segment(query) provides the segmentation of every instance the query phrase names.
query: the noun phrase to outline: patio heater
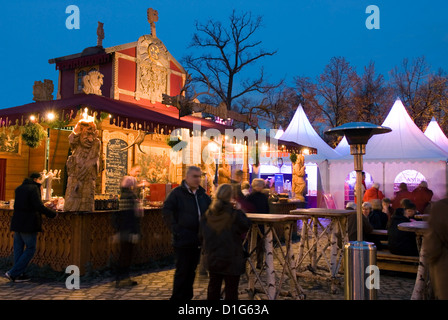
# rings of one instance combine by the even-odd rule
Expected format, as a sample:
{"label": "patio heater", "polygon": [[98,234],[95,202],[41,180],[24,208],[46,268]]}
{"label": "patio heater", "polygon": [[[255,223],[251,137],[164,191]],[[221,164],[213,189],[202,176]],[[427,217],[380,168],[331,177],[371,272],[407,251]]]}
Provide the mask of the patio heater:
{"label": "patio heater", "polygon": [[324,134],[332,134],[340,136],[345,136],[350,147],[350,151],[354,158],[354,169],[356,172],[356,186],[355,186],[357,217],[357,241],[350,242],[345,246],[344,251],[345,295],[345,300],[375,300],[377,295],[377,286],[367,283],[370,276],[371,266],[376,266],[376,246],[372,243],[363,241],[362,214],[362,186],[363,156],[366,152],[366,145],[368,141],[373,135],[386,133],[391,131],[391,128],[380,126],[365,122],[352,122],[327,130]]}

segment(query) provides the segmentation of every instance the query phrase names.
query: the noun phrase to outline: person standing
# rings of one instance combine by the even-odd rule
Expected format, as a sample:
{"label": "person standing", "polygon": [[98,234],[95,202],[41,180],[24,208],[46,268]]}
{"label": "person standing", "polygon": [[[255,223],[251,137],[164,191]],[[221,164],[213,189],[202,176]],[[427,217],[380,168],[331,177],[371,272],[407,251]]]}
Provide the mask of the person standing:
{"label": "person standing", "polygon": [[122,180],[120,190],[119,210],[114,214],[112,223],[116,233],[114,237],[115,242],[119,247],[119,251],[115,269],[116,287],[121,287],[137,285],[137,282],[130,279],[130,268],[132,261],[134,249],[140,238],[140,220],[143,215],[143,210],[141,206],[136,193],[137,185],[136,179],[132,176],[125,176]]}
{"label": "person standing", "polygon": [[[270,212],[268,195],[263,192],[265,185],[265,180],[256,178],[252,182],[252,192],[247,197],[247,201],[253,211],[250,213],[268,213]],[[258,235],[257,236],[256,254],[257,260],[257,268],[260,269],[262,268],[264,252],[264,242],[262,238]],[[259,224],[258,226],[262,234],[264,234],[264,224]]]}
{"label": "person standing", "polygon": [[430,217],[428,222],[429,230],[427,235],[425,235],[425,244],[426,254],[429,264],[430,276],[435,298],[441,300],[448,300],[448,218],[448,197],[445,198],[432,204],[430,211]]}
{"label": "person standing", "polygon": [[221,290],[222,282],[225,281],[225,300],[238,300],[238,288],[240,276],[245,272],[245,264],[246,258],[242,244],[243,236],[250,228],[251,222],[240,208],[237,202],[232,205],[232,186],[229,184],[223,184],[218,187],[215,197],[212,202],[201,221],[201,236],[203,240],[204,251],[206,264],[209,272],[209,281],[207,297],[208,300],[219,300],[221,297]]}
{"label": "person standing", "polygon": [[369,202],[372,200],[377,199],[381,200],[384,198],[384,194],[379,190],[379,186],[380,187],[378,183],[372,183],[374,184],[370,188],[365,191],[363,198],[363,202]]}
{"label": "person standing", "polygon": [[416,206],[418,212],[422,214],[424,213],[426,208],[429,204],[432,199],[433,195],[433,191],[428,188],[428,185],[426,181],[421,181],[418,187],[412,191],[412,195],[411,199],[414,203]]}
{"label": "person standing", "polygon": [[26,268],[34,256],[36,249],[37,234],[42,231],[42,213],[49,218],[56,218],[57,212],[45,206],[42,202],[41,190],[42,176],[40,173],[32,173],[29,178],[26,178],[20,186],[15,189],[14,213],[12,217],[10,230],[14,232],[14,266],[4,274],[11,282],[23,282],[31,280],[25,274]]}
{"label": "person standing", "polygon": [[198,265],[201,251],[199,236],[199,225],[201,217],[207,210],[211,202],[210,198],[206,193],[204,188],[200,186],[201,178],[201,168],[194,166],[190,166],[187,170],[185,178],[180,185],[171,191],[164,203],[163,210],[163,216],[172,233],[172,244],[174,248],[176,259],[176,269],[173,284],[173,290],[171,300],[191,300],[193,297],[193,287],[197,265]]}
{"label": "person standing", "polygon": [[392,206],[393,210],[395,210],[401,207],[401,200],[404,199],[412,199],[412,193],[408,191],[407,184],[403,182],[404,183],[400,183],[399,188],[399,190],[395,195],[394,199],[392,199]]}

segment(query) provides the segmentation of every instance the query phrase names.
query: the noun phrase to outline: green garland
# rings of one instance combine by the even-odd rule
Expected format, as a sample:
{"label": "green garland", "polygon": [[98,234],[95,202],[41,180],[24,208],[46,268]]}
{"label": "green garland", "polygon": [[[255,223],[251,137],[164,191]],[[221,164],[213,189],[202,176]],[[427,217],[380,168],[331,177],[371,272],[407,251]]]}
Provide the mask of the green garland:
{"label": "green garland", "polygon": [[182,139],[174,140],[170,140],[170,138],[167,139],[167,144],[172,148],[173,148],[177,145],[180,144],[179,146],[180,148],[178,149],[182,148],[185,148],[187,144],[188,143],[181,140]]}
{"label": "green garland", "polygon": [[291,153],[290,158],[290,159],[293,164],[297,161],[297,154],[295,153]]}
{"label": "green garland", "polygon": [[28,146],[32,148],[36,148],[40,145],[41,141],[47,137],[47,133],[45,129],[39,124],[38,123],[28,122],[26,125],[21,128],[22,130],[22,138]]}

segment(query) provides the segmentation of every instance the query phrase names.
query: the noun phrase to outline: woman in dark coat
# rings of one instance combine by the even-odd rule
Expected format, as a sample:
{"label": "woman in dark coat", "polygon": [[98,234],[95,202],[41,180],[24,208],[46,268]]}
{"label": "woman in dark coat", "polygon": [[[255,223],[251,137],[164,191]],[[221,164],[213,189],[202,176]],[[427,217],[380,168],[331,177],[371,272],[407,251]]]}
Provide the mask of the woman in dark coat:
{"label": "woman in dark coat", "polygon": [[238,288],[240,275],[245,272],[245,265],[246,257],[242,243],[242,235],[249,230],[251,223],[242,210],[235,208],[231,201],[232,197],[232,186],[229,184],[223,184],[218,187],[215,197],[205,215],[201,220],[201,235],[205,257],[205,261],[209,272],[208,300],[219,300],[221,296],[221,287],[223,279],[225,283],[225,300],[238,300]]}

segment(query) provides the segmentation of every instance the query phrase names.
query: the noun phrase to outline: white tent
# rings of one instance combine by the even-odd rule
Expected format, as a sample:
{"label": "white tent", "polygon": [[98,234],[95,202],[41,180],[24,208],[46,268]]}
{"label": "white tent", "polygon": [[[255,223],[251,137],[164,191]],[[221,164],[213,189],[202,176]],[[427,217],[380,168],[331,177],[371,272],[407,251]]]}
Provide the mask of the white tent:
{"label": "white tent", "polygon": [[279,138],[283,135],[284,131],[281,126],[280,127],[277,131],[275,135],[275,139],[281,139]]}
{"label": "white tent", "polygon": [[433,117],[429,124],[424,133],[425,135],[426,136],[443,150],[448,153],[448,139],[442,130],[434,117]]}
{"label": "white tent", "polygon": [[339,158],[341,156],[323,140],[314,129],[308,119],[301,104],[300,103],[290,123],[280,139],[282,140],[295,142],[301,145],[312,147],[317,149],[317,155],[309,155],[305,157],[307,162],[318,162],[329,159]]}
{"label": "white tent", "polygon": [[[317,154],[311,155],[305,155],[306,169],[310,185],[316,186],[317,198],[317,205],[322,206],[322,200],[320,196],[324,193],[328,193],[329,188],[328,179],[329,174],[328,167],[328,160],[333,159],[340,158],[340,155],[324,141],[314,129],[305,113],[301,103],[297,109],[290,123],[281,137],[280,140],[291,141],[306,146],[312,147],[317,149]],[[319,170],[316,170],[316,165],[318,166]],[[314,178],[310,177],[315,174]]]}
{"label": "white tent", "polygon": [[350,154],[350,147],[345,136],[344,136],[342,140],[339,143],[334,150],[339,154],[342,156],[346,156]]}
{"label": "white tent", "polygon": [[[382,190],[388,198],[394,198],[394,184],[397,177],[405,170],[414,170],[423,175],[434,193],[434,200],[444,197],[446,192],[447,172],[447,164],[448,154],[431,141],[415,124],[409,116],[400,100],[396,100],[388,115],[382,125],[393,129],[390,133],[375,135],[369,140],[364,157],[364,171],[369,173],[375,182],[380,183]],[[345,179],[353,169],[353,158],[350,154],[348,144],[342,140],[338,148],[341,158],[330,160],[330,191],[338,208],[343,208],[346,194]]]}

